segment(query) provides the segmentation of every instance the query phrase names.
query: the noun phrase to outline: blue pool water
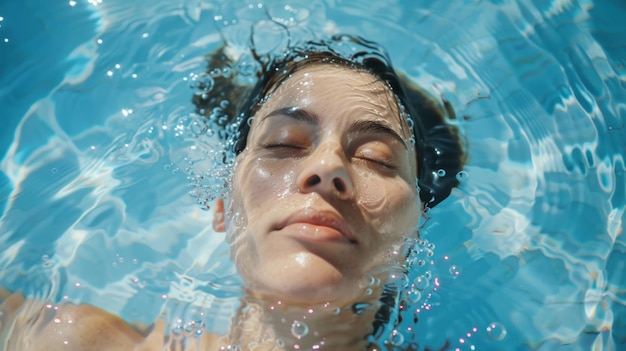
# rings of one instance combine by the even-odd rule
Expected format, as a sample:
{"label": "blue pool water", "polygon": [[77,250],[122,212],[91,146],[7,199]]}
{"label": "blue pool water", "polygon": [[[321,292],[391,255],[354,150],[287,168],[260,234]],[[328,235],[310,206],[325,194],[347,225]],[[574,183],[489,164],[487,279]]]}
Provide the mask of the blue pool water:
{"label": "blue pool water", "polygon": [[246,47],[253,26],[262,51],[282,47],[288,39],[279,22],[294,36],[337,32],[358,34],[386,46],[396,66],[433,94],[447,99],[454,106],[470,157],[460,188],[432,211],[422,233],[424,264],[409,272],[409,283],[428,281],[411,300],[395,335],[400,350],[411,342],[437,349],[448,343],[450,350],[626,350],[626,239],[624,234],[626,129],[626,2],[607,0],[495,1],[327,1],[107,0],[46,1],[24,0],[0,2],[0,114],[5,127],[0,129],[0,286],[56,301],[66,300],[93,304],[133,321],[149,323],[163,313],[173,322],[202,319],[208,330],[224,332],[239,295],[239,283],[222,237],[211,230],[211,217],[190,195],[189,166],[201,173],[203,153],[212,143],[193,134],[192,82],[206,69],[205,54],[219,47],[224,37],[234,46]]}

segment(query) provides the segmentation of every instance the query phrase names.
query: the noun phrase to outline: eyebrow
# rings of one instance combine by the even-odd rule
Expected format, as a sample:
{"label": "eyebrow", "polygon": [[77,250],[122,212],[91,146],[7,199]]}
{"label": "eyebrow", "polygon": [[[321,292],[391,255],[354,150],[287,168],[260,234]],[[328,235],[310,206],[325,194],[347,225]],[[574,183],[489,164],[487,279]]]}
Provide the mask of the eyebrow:
{"label": "eyebrow", "polygon": [[307,124],[315,126],[319,125],[319,116],[313,112],[303,109],[296,107],[285,107],[273,111],[266,115],[262,120],[266,119],[273,116],[284,116],[288,117],[297,121],[303,122]]}
{"label": "eyebrow", "polygon": [[[379,121],[371,120],[358,120],[349,127],[349,132],[353,133],[374,134],[385,134],[398,141],[406,150],[408,148],[404,139],[396,131],[386,124]],[[266,115],[262,120],[275,116],[283,116],[291,118],[297,121],[303,122],[310,125],[315,126],[319,125],[319,116],[314,112],[296,107],[285,107],[273,111]]]}
{"label": "eyebrow", "polygon": [[408,148],[404,139],[396,131],[386,124],[379,121],[371,120],[359,120],[349,127],[349,131],[352,132],[368,134],[384,134],[389,136],[397,140],[405,149],[409,149]]}

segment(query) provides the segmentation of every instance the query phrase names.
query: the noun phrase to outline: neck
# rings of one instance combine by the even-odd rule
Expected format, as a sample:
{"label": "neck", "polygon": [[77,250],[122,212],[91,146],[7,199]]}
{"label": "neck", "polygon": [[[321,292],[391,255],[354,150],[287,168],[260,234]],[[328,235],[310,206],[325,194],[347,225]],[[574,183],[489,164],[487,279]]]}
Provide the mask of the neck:
{"label": "neck", "polygon": [[306,350],[317,349],[321,350],[360,349],[365,349],[368,343],[366,337],[373,332],[372,323],[379,305],[378,301],[356,304],[340,307],[329,303],[311,306],[288,305],[279,301],[269,301],[246,297],[242,301],[239,312],[233,319],[229,333],[223,345],[223,350],[229,350],[228,346],[238,345],[238,350]]}

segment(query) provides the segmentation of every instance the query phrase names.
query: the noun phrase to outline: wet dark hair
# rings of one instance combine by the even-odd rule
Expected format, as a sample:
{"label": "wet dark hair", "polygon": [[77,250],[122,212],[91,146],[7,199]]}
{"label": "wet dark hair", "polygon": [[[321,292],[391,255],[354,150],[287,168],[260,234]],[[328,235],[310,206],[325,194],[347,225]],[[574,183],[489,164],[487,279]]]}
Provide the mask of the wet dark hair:
{"label": "wet dark hair", "polygon": [[[207,93],[194,95],[193,101],[197,108],[197,112],[207,117],[210,121],[210,128],[215,128],[223,139],[231,138],[233,151],[238,154],[245,149],[249,128],[249,122],[267,97],[295,72],[311,64],[332,64],[365,71],[386,83],[395,95],[399,104],[399,110],[403,110],[408,117],[415,140],[418,170],[418,184],[420,188],[420,197],[425,207],[431,208],[446,198],[458,183],[457,174],[461,171],[465,161],[465,155],[457,128],[446,122],[446,116],[451,119],[456,118],[451,108],[443,106],[425,92],[412,84],[403,76],[396,73],[386,52],[379,46],[372,42],[358,37],[346,35],[336,35],[327,39],[307,41],[301,44],[291,46],[280,55],[272,57],[268,55],[258,55],[252,48],[252,55],[260,68],[256,73],[256,83],[252,85],[243,84],[237,81],[237,70],[230,70],[234,62],[223,47],[209,57],[209,70],[229,70],[229,74],[214,75],[212,83],[214,87]],[[235,120],[240,120],[236,131],[225,128]]]}

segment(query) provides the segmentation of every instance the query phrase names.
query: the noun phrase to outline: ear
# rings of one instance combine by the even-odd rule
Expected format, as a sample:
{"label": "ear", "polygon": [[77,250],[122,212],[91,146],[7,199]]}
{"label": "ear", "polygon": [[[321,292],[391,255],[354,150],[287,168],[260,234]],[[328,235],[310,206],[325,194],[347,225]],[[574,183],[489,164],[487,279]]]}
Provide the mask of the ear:
{"label": "ear", "polygon": [[222,199],[216,199],[214,206],[213,223],[212,225],[214,230],[221,233],[226,231],[225,225],[225,221],[224,200]]}

